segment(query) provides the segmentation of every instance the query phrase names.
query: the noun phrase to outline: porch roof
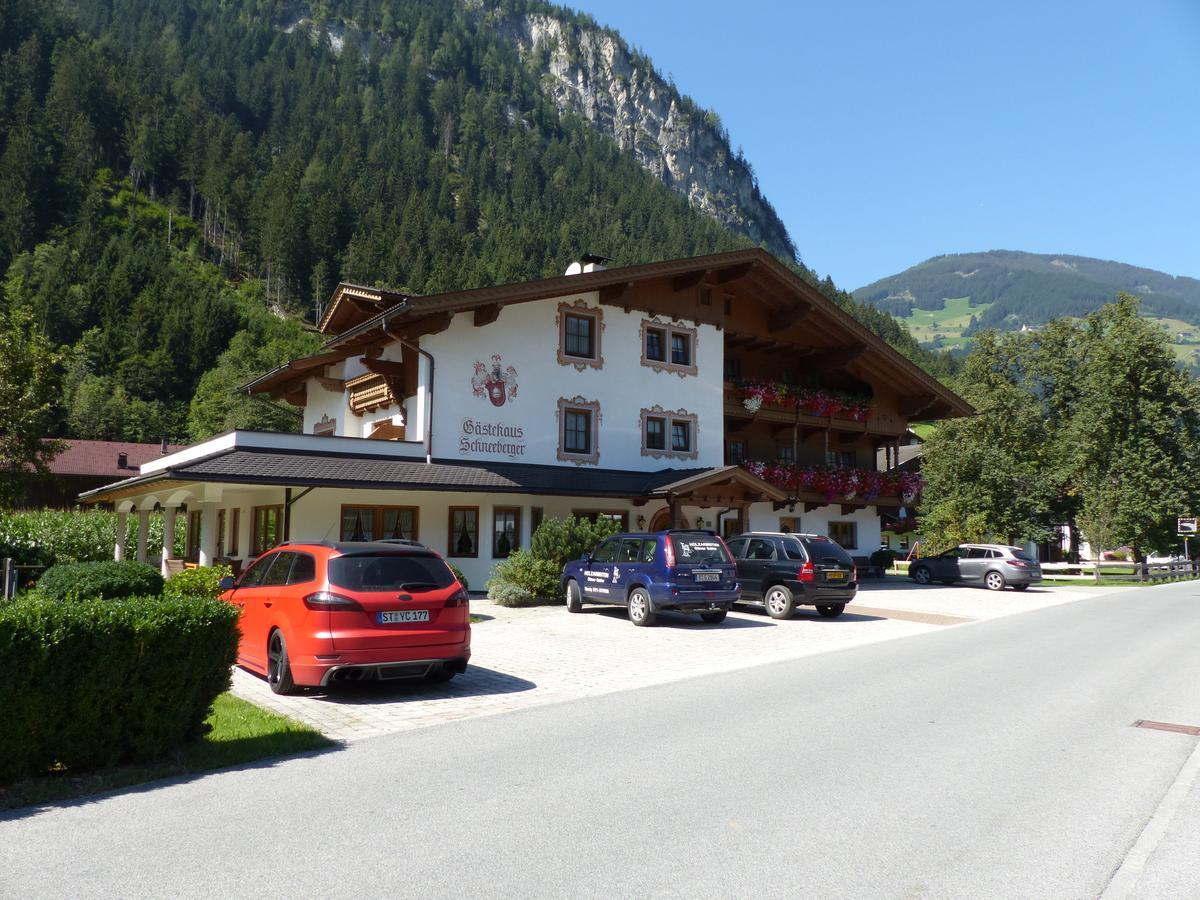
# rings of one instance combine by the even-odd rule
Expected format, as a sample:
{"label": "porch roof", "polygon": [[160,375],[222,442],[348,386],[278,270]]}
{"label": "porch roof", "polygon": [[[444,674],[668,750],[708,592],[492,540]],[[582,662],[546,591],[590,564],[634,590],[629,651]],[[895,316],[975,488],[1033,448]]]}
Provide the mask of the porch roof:
{"label": "porch roof", "polygon": [[443,491],[474,491],[596,497],[645,498],[673,494],[710,474],[721,473],[727,478],[754,478],[748,473],[726,473],[730,467],[661,470],[646,472],[515,463],[438,460],[428,464],[419,459],[310,451],[290,451],[271,448],[235,447],[112,484],[80,495],[81,500],[92,503],[125,499],[166,487],[165,482],[213,483],[289,487],[337,487],[357,489],[397,489]]}

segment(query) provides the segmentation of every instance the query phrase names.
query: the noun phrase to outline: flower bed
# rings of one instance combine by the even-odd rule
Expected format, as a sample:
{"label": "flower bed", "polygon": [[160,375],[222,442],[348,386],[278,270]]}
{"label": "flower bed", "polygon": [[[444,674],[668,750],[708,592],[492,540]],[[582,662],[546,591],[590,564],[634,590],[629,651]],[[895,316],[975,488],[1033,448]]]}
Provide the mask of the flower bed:
{"label": "flower bed", "polygon": [[754,379],[742,379],[734,385],[734,393],[748,411],[755,413],[764,405],[789,410],[797,410],[804,414],[823,417],[840,416],[859,422],[866,421],[872,413],[872,407],[868,398],[842,392],[803,388],[785,383]]}
{"label": "flower bed", "polygon": [[895,474],[847,467],[813,466],[773,462],[750,461],[742,464],[744,468],[752,474],[791,494],[814,493],[822,495],[827,502],[876,499],[880,496],[898,496],[906,503],[911,503],[920,494],[922,482],[919,476],[907,472]]}

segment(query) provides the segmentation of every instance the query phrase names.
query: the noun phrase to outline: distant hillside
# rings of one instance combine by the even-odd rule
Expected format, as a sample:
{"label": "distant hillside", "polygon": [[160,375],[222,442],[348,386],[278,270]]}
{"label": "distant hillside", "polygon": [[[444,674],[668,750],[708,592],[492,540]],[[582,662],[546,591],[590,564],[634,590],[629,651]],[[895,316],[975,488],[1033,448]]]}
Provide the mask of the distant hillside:
{"label": "distant hillside", "polygon": [[853,291],[854,299],[906,319],[914,316],[915,310],[936,311],[945,309],[948,299],[965,299],[974,321],[963,333],[967,336],[980,328],[1018,329],[1023,325],[1037,325],[1060,316],[1084,316],[1123,291],[1142,297],[1144,315],[1200,325],[1200,281],[1116,262],[1077,256],[1036,254],[1010,251],[937,256],[905,271]]}

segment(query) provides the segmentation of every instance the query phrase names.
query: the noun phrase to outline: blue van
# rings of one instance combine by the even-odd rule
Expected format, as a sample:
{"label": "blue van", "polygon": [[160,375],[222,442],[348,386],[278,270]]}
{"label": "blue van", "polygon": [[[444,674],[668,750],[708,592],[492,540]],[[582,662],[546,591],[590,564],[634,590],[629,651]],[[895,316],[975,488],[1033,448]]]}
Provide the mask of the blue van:
{"label": "blue van", "polygon": [[606,539],[591,554],[565,564],[562,576],[562,586],[570,613],[581,612],[584,602],[627,606],[630,621],[639,626],[652,625],[659,611],[668,610],[699,614],[703,621],[714,624],[722,622],[740,594],[736,565],[723,540],[715,532],[695,530],[671,530],[652,534],[619,534]]}

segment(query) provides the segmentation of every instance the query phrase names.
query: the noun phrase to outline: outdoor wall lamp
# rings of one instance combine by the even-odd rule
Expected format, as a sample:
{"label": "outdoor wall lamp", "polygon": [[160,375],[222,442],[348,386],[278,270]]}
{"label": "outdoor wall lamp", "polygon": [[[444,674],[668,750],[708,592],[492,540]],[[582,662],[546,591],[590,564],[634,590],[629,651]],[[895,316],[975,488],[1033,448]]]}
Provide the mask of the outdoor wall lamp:
{"label": "outdoor wall lamp", "polygon": [[644,531],[646,527],[647,521],[645,515],[639,515],[636,520],[639,531]]}

